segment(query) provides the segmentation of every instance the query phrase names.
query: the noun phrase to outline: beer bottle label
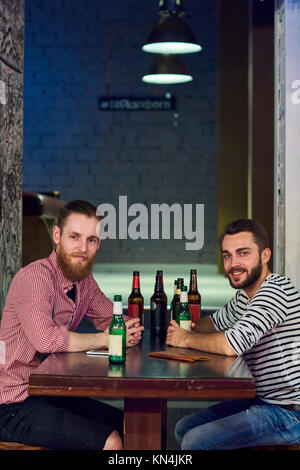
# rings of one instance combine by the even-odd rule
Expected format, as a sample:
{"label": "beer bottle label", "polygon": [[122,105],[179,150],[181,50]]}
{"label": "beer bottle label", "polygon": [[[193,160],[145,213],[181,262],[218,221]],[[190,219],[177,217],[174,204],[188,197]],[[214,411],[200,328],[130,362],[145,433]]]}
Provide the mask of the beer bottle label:
{"label": "beer bottle label", "polygon": [[[128,304],[128,316],[130,316],[132,318],[140,318],[140,319],[142,323],[143,317],[144,309],[142,304]],[[141,313],[141,318],[140,315],[140,311]]]}
{"label": "beer bottle label", "polygon": [[143,312],[142,307],[142,305],[140,304],[128,304],[128,315],[132,318],[139,318],[140,309],[140,305],[141,305],[141,309]]}
{"label": "beer bottle label", "polygon": [[122,356],[122,344],[123,336],[121,335],[109,335],[109,352],[108,350],[109,355],[114,356]]}
{"label": "beer bottle label", "polygon": [[191,320],[180,320],[180,325],[179,323],[180,328],[184,329],[188,331],[191,331]]}
{"label": "beer bottle label", "polygon": [[164,330],[168,327],[167,308],[166,303],[156,303],[152,301],[151,303],[150,320],[150,329],[158,331]]}
{"label": "beer bottle label", "polygon": [[196,322],[200,317],[200,304],[189,304],[189,307],[191,312],[192,318],[192,322]]}

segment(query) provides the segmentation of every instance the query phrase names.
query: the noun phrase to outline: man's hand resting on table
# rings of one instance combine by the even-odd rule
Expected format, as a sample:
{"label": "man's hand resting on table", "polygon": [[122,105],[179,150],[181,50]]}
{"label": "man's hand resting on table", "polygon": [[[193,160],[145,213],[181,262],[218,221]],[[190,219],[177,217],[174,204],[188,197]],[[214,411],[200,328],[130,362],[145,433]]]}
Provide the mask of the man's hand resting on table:
{"label": "man's hand resting on table", "polygon": [[128,347],[132,347],[138,344],[140,341],[142,337],[142,331],[144,330],[144,326],[140,326],[140,321],[137,317],[136,319],[131,319],[127,321],[126,322],[126,346]]}
{"label": "man's hand resting on table", "polygon": [[[139,318],[129,318],[131,319],[125,321],[126,327],[126,347],[133,347],[137,345],[140,341],[142,337],[142,332],[144,329],[144,327],[140,325],[140,321]],[[109,327],[107,327],[107,328],[104,332],[107,338],[106,342],[108,348],[109,342]]]}
{"label": "man's hand resting on table", "polygon": [[[171,346],[196,349],[201,351],[229,356],[236,356],[235,352],[231,347],[226,338],[224,331],[216,331],[209,320],[204,319],[204,321],[197,322],[195,329],[190,332],[179,327],[179,326],[175,320],[171,320],[170,325],[167,331],[166,344]],[[198,327],[202,322],[203,332]],[[192,323],[192,328],[194,328],[196,324]]]}
{"label": "man's hand resting on table", "polygon": [[[105,331],[101,332],[91,333],[82,333],[74,332],[70,331],[70,339],[68,351],[73,352],[86,351],[90,349],[107,349],[109,346],[109,327],[107,327]],[[138,344],[142,337],[143,326],[140,326],[140,322],[138,318],[136,319],[129,319],[126,323],[126,347],[132,347]]]}

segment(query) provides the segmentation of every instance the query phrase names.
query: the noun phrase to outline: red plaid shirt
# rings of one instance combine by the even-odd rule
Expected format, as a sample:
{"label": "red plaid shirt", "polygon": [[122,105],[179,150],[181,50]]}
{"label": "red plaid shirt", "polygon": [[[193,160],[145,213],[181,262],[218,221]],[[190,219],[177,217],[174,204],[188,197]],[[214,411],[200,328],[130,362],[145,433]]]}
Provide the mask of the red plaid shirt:
{"label": "red plaid shirt", "polygon": [[65,277],[59,267],[56,253],[54,250],[49,257],[34,262],[21,269],[13,279],[7,297],[1,320],[0,339],[0,403],[20,402],[27,398],[27,392],[29,376],[34,369],[39,365],[44,354],[67,351],[69,344],[69,330],[74,331],[84,316],[91,320],[97,330],[105,330],[112,318],[113,304],[101,291],[92,274],[80,282],[76,282],[76,304],[65,293],[72,288],[72,282]]}

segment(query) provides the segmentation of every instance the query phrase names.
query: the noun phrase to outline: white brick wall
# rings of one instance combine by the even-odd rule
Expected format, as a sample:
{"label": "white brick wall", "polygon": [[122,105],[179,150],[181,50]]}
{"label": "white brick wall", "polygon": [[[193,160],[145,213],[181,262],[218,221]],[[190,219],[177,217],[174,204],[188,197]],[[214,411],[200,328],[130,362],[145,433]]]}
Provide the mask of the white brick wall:
{"label": "white brick wall", "polygon": [[[88,199],[97,205],[104,202],[117,203],[119,195],[126,194],[130,203],[205,203],[205,247],[199,252],[186,252],[182,241],[107,241],[102,246],[101,261],[155,261],[163,258],[165,262],[216,262],[216,219],[217,99],[217,0],[188,1],[184,4],[188,14],[186,19],[203,47],[203,52],[182,58],[196,78],[193,83],[168,87],[152,87],[141,82],[140,78],[150,67],[156,56],[141,51],[141,45],[158,19],[156,1],[120,0],[53,0],[46,2],[26,0],[25,78],[24,89],[24,189],[36,191],[60,190],[63,201],[78,198]],[[98,98],[103,95],[128,96],[162,95],[168,91],[176,96],[178,119],[170,112],[101,112],[98,108]]]}

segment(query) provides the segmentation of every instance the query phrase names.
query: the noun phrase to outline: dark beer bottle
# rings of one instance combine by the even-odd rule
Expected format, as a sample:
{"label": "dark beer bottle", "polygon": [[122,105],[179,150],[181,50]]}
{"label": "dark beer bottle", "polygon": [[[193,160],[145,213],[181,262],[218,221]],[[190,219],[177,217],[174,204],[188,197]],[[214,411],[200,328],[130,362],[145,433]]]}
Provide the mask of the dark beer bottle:
{"label": "dark beer bottle", "polygon": [[192,319],[191,313],[188,302],[188,299],[187,286],[182,286],[181,292],[180,295],[180,307],[178,315],[176,320],[178,324],[180,327],[189,331],[191,330],[191,317]]}
{"label": "dark beer bottle", "polygon": [[164,290],[163,272],[162,270],[158,270],[156,274],[156,275],[161,277],[161,281],[163,296],[164,297],[166,302],[167,302],[167,297]]}
{"label": "dark beer bottle", "polygon": [[192,322],[196,322],[200,318],[201,310],[201,296],[197,288],[197,273],[196,269],[191,269],[190,272],[190,284],[188,294],[188,301],[192,316]]}
{"label": "dark beer bottle", "polygon": [[139,271],[133,271],[132,291],[128,299],[128,315],[132,318],[140,318],[140,325],[144,325],[144,299],[140,291],[140,275]]}
{"label": "dark beer bottle", "polygon": [[175,297],[177,288],[178,281],[176,278],[174,281],[174,288],[173,297],[170,305],[170,309],[172,312],[172,307],[173,301]]}
{"label": "dark beer bottle", "polygon": [[179,313],[180,301],[180,294],[181,290],[182,289],[178,288],[178,280],[175,280],[174,283],[174,295],[170,306],[171,314],[171,318],[175,320],[177,319],[178,311]]}
{"label": "dark beer bottle", "polygon": [[178,282],[177,278],[175,281],[174,279],[174,296],[176,293]]}
{"label": "dark beer bottle", "polygon": [[182,278],[178,278],[177,283],[177,288],[181,290],[181,289],[184,284],[184,279]]}
{"label": "dark beer bottle", "polygon": [[114,295],[113,313],[113,317],[109,327],[109,349],[108,353],[109,357],[109,363],[124,363],[126,360],[126,327],[123,316],[122,297],[121,295]]}
{"label": "dark beer bottle", "polygon": [[157,274],[156,277],[154,292],[150,300],[150,325],[151,333],[160,334],[165,333],[168,326],[167,298],[167,297],[163,289],[163,282],[161,274]]}
{"label": "dark beer bottle", "polygon": [[162,282],[162,289],[164,289],[163,276],[163,271],[162,270],[158,270],[156,273],[156,275],[161,276]]}

